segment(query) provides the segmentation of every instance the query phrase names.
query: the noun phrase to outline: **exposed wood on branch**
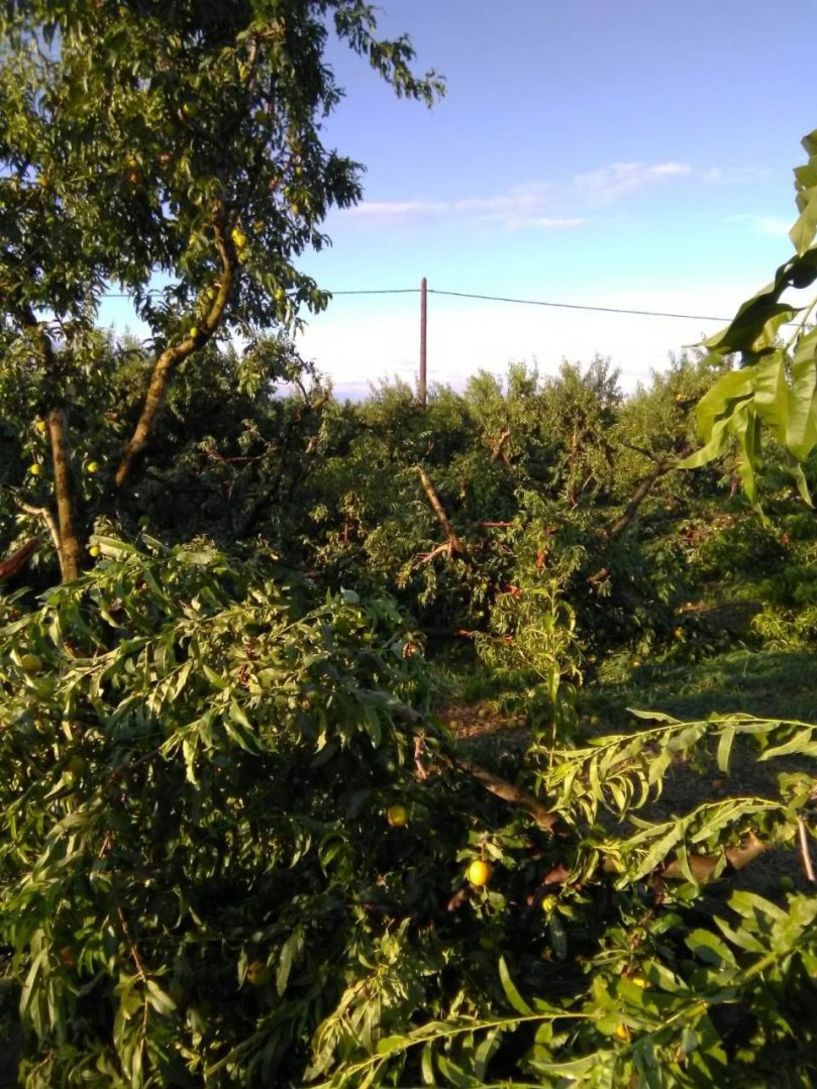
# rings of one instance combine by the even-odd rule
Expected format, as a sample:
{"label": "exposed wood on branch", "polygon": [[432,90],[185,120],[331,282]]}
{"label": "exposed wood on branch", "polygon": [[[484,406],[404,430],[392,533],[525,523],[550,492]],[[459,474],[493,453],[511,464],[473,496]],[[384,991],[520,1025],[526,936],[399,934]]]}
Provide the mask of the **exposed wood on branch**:
{"label": "exposed wood on branch", "polygon": [[511,433],[510,429],[505,428],[491,446],[491,461],[495,462],[499,460],[508,468],[511,468],[511,464],[505,449],[505,447],[510,437]]}
{"label": "exposed wood on branch", "polygon": [[801,858],[806,876],[808,881],[813,884],[817,881],[809,847],[807,826],[804,819],[801,814],[798,818],[798,835]]}
{"label": "exposed wood on branch", "polygon": [[221,275],[215,297],[194,336],[186,335],[180,342],[165,349],[156,359],[140,416],[117,469],[115,477],[115,485],[121,489],[127,481],[138,458],[149,442],[156,418],[163,404],[175,370],[186,359],[205,344],[221,322],[231,294],[238,264],[238,257],[235,245],[229,233],[223,208],[219,207],[215,211],[213,226],[217,250],[221,261]]}
{"label": "exposed wood on branch", "polygon": [[[75,501],[66,430],[66,414],[63,407],[54,407],[47,415],[46,420],[52,458],[57,512],[56,517],[46,508],[28,508],[26,504],[20,504],[23,508],[42,517],[49,530],[56,549],[63,582],[79,577],[81,567],[82,545],[77,532],[75,516]],[[24,302],[18,306],[18,315],[24,328],[37,342],[45,371],[51,382],[57,384],[59,377],[59,362],[46,326],[39,320],[30,304]]]}
{"label": "exposed wood on branch", "polygon": [[39,542],[35,539],[30,539],[13,553],[4,561],[0,562],[0,582],[13,576],[18,573],[27,562],[37,549]]}
{"label": "exposed wood on branch", "polygon": [[552,832],[557,820],[556,814],[551,813],[546,804],[532,795],[471,761],[453,758],[453,766],[463,771],[478,782],[489,792],[509,803],[523,809],[530,814],[541,829]]}
{"label": "exposed wood on branch", "polygon": [[452,553],[451,543],[449,541],[437,546],[429,552],[420,554],[417,558],[420,565],[424,566],[432,562],[441,555],[446,554],[450,556]]}
{"label": "exposed wood on branch", "polygon": [[[677,463],[677,459],[659,461],[652,472],[642,480],[622,514],[602,532],[607,541],[612,541],[623,533],[635,518],[642,503],[659,479],[674,469]],[[687,445],[676,457],[683,458],[691,449]]]}
{"label": "exposed wood on branch", "polygon": [[70,581],[78,578],[81,570],[82,548],[76,527],[72,484],[66,433],[66,416],[63,409],[55,408],[48,413],[47,422],[52,454],[59,543],[58,550],[62,581]]}
{"label": "exposed wood on branch", "polygon": [[447,539],[446,544],[439,549],[435,549],[430,555],[435,555],[447,550],[449,556],[464,553],[463,545],[448,517],[436,491],[424,467],[418,465],[417,469],[423,489],[442,527]]}
{"label": "exposed wood on branch", "polygon": [[[695,854],[688,856],[689,869],[697,881],[706,882],[711,878],[716,868],[724,858],[732,870],[739,871],[770,849],[771,845],[751,834],[739,845],[727,848],[722,854],[709,855]],[[683,879],[685,874],[678,860],[674,860],[659,871],[661,877],[671,879]]]}
{"label": "exposed wood on branch", "polygon": [[35,516],[40,517],[48,530],[53,542],[58,559],[60,554],[60,542],[59,531],[56,520],[51,510],[47,507],[37,507],[27,503],[18,499],[18,504],[23,511]]}

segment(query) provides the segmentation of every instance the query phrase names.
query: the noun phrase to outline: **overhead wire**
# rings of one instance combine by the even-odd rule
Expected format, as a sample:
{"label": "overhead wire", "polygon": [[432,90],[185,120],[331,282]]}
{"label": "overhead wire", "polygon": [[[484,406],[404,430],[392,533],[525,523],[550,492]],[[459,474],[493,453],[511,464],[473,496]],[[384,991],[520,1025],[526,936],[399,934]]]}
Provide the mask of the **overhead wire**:
{"label": "overhead wire", "polygon": [[[657,311],[639,308],[617,307],[520,298],[516,297],[454,291],[428,287],[427,293],[441,296],[563,309],[685,320],[696,320],[729,322],[731,318],[720,316]],[[420,294],[421,288],[375,288],[371,289],[354,289],[326,290],[330,296],[362,296]],[[123,293],[105,293],[103,297],[110,299],[126,299],[132,297]]]}
{"label": "overhead wire", "polygon": [[[732,317],[664,311],[659,311],[633,307],[619,307],[563,302],[439,289],[428,287],[427,294],[448,297],[571,310],[679,320],[711,321],[729,323]],[[344,289],[326,292],[331,296],[362,296],[420,294],[421,288],[373,288],[371,289]],[[126,299],[132,297],[126,294],[104,293],[104,298]],[[784,325],[793,325],[798,323],[788,322]]]}

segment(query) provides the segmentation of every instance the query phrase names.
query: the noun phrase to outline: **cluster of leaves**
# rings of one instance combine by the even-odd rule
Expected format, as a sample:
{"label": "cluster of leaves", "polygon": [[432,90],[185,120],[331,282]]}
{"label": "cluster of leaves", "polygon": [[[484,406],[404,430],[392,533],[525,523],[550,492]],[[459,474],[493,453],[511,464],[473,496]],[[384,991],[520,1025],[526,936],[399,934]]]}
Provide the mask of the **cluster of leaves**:
{"label": "cluster of leaves", "polygon": [[[777,269],[772,282],[743,304],[727,328],[705,342],[715,363],[732,353],[740,357],[740,368],[721,376],[697,406],[699,433],[705,445],[685,461],[688,468],[708,464],[735,443],[740,451],[739,469],[746,494],[755,502],[758,497],[757,474],[764,466],[763,431],[785,455],[784,463],[806,503],[812,501],[805,467],[817,445],[817,329],[810,324],[817,298],[802,306],[783,298],[788,289],[807,290],[817,279],[817,248],[813,245],[817,226],[817,131],[802,139],[809,161],[794,171],[799,216],[789,235],[797,253]],[[779,335],[790,323],[796,326],[783,344]]]}
{"label": "cluster of leaves", "polygon": [[665,775],[679,759],[701,759],[708,748],[722,774],[728,772],[734,749],[745,739],[754,742],[762,762],[817,752],[814,726],[733,715],[686,723],[669,718],[633,734],[605,736],[588,749],[556,751],[544,747],[540,784],[553,800],[552,811],[574,829],[590,828],[561,867],[548,875],[533,899],[549,921],[552,976],[571,961],[583,971],[562,993],[514,974],[502,949],[496,967],[508,1013],[478,1017],[460,1014],[383,1039],[371,1054],[342,1068],[321,1087],[406,1084],[396,1072],[418,1069],[417,1084],[467,1086],[713,1086],[726,1077],[739,1086],[809,1084],[815,1073],[813,979],[817,966],[817,903],[812,895],[786,895],[783,905],[744,888],[718,900],[714,919],[701,883],[741,870],[775,843],[791,842],[808,820],[812,780],[802,773],[780,775],[780,798],[733,797],[695,807],[685,815],[663,821],[634,816],[660,794]]}
{"label": "cluster of leaves", "polygon": [[[3,600],[0,724],[1,802],[6,832],[0,845],[0,932],[11,953],[5,977],[17,985],[26,1038],[20,1070],[28,1089],[67,1086],[333,1084],[527,1084],[532,1077],[624,1086],[636,1071],[664,1065],[693,1084],[713,1084],[729,1047],[719,1010],[769,1008],[779,987],[791,995],[779,1019],[761,1018],[741,1039],[738,1069],[770,1068],[810,1033],[811,1014],[798,997],[815,959],[809,899],[794,897],[786,910],[742,892],[731,903],[739,918],[694,923],[705,880],[741,865],[773,843],[790,843],[809,813],[811,783],[806,775],[782,777],[780,798],[726,798],[669,820],[648,811],[675,763],[711,752],[725,774],[734,748],[745,740],[759,744],[762,760],[815,753],[814,729],[804,724],[733,717],[690,724],[667,719],[577,750],[535,739],[515,787],[467,764],[429,713],[431,682],[420,639],[389,599],[361,600],[351,588],[314,606],[314,590],[271,580],[269,558],[238,565],[204,543],[167,550],[148,539],[142,551],[113,538],[98,538],[104,557],[85,579],[50,590],[35,608],[19,593]],[[463,871],[475,857],[494,865],[486,887],[467,885]],[[492,800],[479,784],[489,782],[505,801]]]}
{"label": "cluster of leaves", "polygon": [[382,860],[391,849],[383,812],[396,797],[411,802],[414,738],[399,717],[406,700],[421,708],[429,690],[401,617],[387,600],[361,607],[352,591],[300,615],[286,590],[264,578],[262,561],[238,571],[210,547],[183,548],[149,557],[113,539],[100,542],[107,557],[89,580],[53,590],[42,607],[29,612],[14,598],[3,603],[2,804],[6,832],[0,853],[0,927],[23,985],[20,1012],[38,1042],[24,1068],[28,1086],[186,1084],[212,1066],[224,1071],[218,1085],[249,1074],[267,1083],[275,1071],[295,1070],[304,1053],[303,1023],[320,1021],[344,987],[341,966],[370,955],[385,932],[376,907],[386,895],[420,906],[436,887]]}

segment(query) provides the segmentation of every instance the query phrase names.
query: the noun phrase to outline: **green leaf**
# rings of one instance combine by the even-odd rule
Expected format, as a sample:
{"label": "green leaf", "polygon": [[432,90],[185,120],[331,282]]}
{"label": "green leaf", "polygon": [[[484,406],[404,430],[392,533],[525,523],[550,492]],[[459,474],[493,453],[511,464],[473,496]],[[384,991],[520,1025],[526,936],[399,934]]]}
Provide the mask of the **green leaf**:
{"label": "green leaf", "polygon": [[789,236],[798,254],[802,255],[811,245],[817,232],[817,190],[806,190],[806,201],[801,214],[789,232]]}
{"label": "green leaf", "polygon": [[172,998],[160,988],[156,982],[151,979],[147,979],[146,983],[149,1004],[159,1013],[165,1016],[170,1016],[176,1011],[176,1004]]}
{"label": "green leaf", "polygon": [[304,933],[302,929],[298,928],[289,935],[281,950],[276,977],[276,989],[279,996],[283,995],[286,989],[293,963],[303,947]]}
{"label": "green leaf", "polygon": [[686,944],[693,954],[705,963],[722,968],[726,967],[735,968],[737,964],[733,953],[724,942],[711,932],[697,927],[685,939]]}
{"label": "green leaf", "polygon": [[561,919],[558,915],[554,914],[550,918],[549,925],[550,939],[554,954],[559,961],[566,960],[568,949],[567,932]]}
{"label": "green leaf", "polygon": [[512,980],[506,963],[504,957],[500,956],[498,963],[499,975],[502,986],[506,997],[510,1005],[518,1012],[524,1015],[531,1015],[535,1012],[524,1000]]}
{"label": "green leaf", "polygon": [[733,744],[737,731],[737,726],[732,724],[727,723],[722,729],[717,749],[717,766],[719,770],[725,773],[729,773],[730,758]]}
{"label": "green leaf", "polygon": [[810,756],[817,756],[817,741],[814,729],[805,727],[794,734],[788,741],[776,746],[766,749],[758,758],[759,762],[767,761],[778,757],[796,754]]}

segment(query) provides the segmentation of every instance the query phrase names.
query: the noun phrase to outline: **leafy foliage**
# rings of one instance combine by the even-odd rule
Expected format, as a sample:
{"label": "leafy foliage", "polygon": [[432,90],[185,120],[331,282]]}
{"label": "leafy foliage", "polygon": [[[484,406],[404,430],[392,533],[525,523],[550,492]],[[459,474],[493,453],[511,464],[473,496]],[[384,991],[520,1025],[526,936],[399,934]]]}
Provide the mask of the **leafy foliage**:
{"label": "leafy foliage", "polygon": [[[815,190],[813,185],[815,140],[814,132],[802,140],[810,156],[808,164],[795,170],[799,219],[790,233],[797,254],[778,268],[771,283],[742,305],[727,329],[706,341],[716,362],[728,353],[740,354],[740,368],[722,376],[699,403],[697,411],[700,436],[706,445],[683,462],[686,467],[697,467],[718,458],[732,441],[737,443],[741,453],[739,467],[745,491],[753,502],[757,497],[755,474],[762,455],[761,435],[764,428],[787,454],[788,465],[803,499],[810,504],[808,485],[802,468],[817,443],[817,330],[808,326],[817,298],[802,308],[781,298],[789,288],[806,289],[817,279],[817,249],[812,245],[815,232]],[[800,314],[796,329],[787,342],[781,345],[778,338],[779,331]]]}
{"label": "leafy foliage", "polygon": [[[771,715],[725,714],[685,719],[645,710],[601,736],[580,716],[582,680],[707,656],[717,639],[810,647],[815,637],[814,524],[791,512],[791,473],[807,498],[817,389],[811,307],[785,346],[777,337],[799,310],[782,297],[817,280],[814,133],[804,141],[811,160],[796,172],[800,217],[791,234],[797,253],[719,336],[626,399],[608,362],[562,366],[552,378],[514,364],[503,381],[480,373],[462,393],[437,387],[422,408],[408,385],[383,383],[362,405],[338,404],[284,335],[303,306],[320,309],[328,299],[296,266],[305,247],[322,247],[326,211],[359,199],[359,167],[322,145],[321,122],[341,96],[325,57],[330,29],[401,94],[430,103],[441,83],[413,75],[408,40],[379,40],[372,7],[357,0],[254,1],[221,7],[37,0],[0,11],[0,289],[0,537],[50,542],[62,568],[58,586],[44,546],[30,574],[0,600],[0,1032],[20,1041],[20,1076],[27,1089],[391,1085],[643,1087],[811,1084],[817,1075],[813,982],[817,961],[814,897],[750,880],[775,851],[813,875],[815,725]],[[465,637],[487,671],[512,677],[526,732],[521,751],[475,763],[439,723],[437,675],[425,647]],[[94,327],[100,296],[119,283],[152,331],[149,345],[104,336]],[[774,499],[762,528],[737,494],[736,469],[753,500],[760,477]],[[744,630],[714,631],[718,602],[750,605]],[[729,789],[735,762],[756,768],[756,790]],[[704,449],[690,455],[690,406],[710,384],[697,409]],[[672,789],[683,777],[705,785],[678,803]],[[678,475],[727,455],[719,471]]]}

